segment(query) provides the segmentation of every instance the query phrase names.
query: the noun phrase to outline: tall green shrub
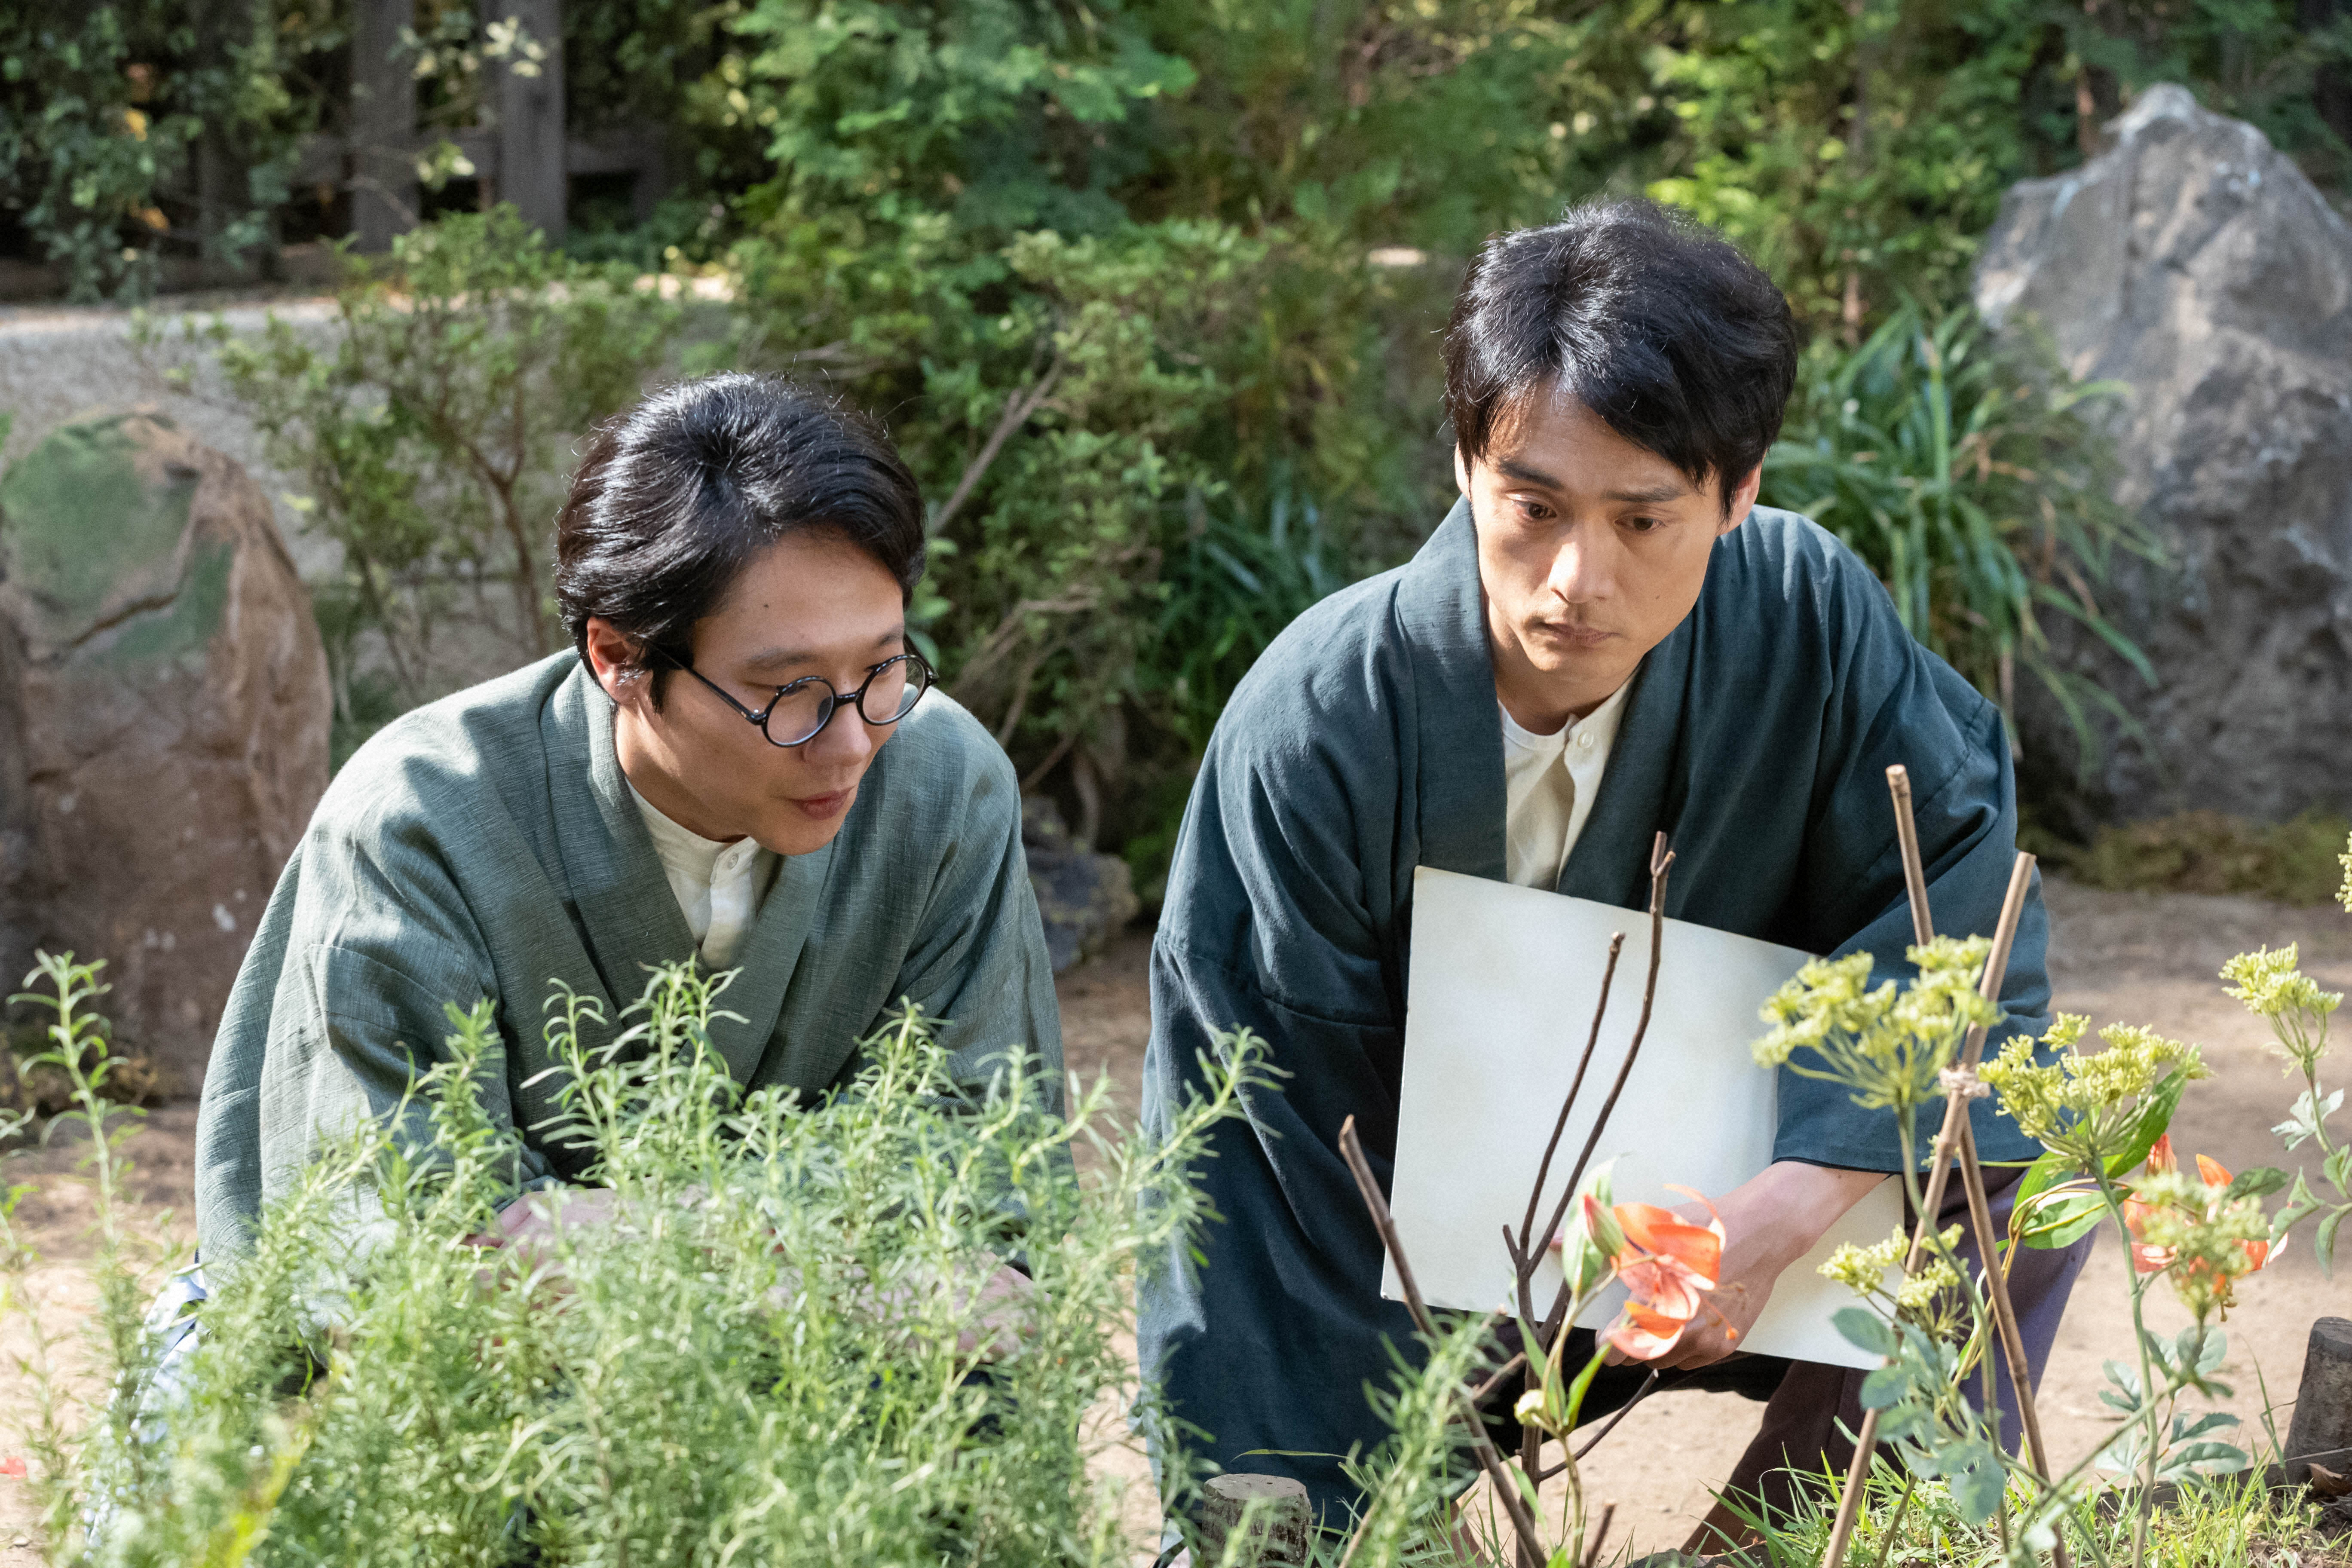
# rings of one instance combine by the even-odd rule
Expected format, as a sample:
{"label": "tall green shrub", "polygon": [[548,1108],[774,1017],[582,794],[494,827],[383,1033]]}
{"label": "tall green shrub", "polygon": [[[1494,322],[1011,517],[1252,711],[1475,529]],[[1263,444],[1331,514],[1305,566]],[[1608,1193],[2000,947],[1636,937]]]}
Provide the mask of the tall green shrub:
{"label": "tall green shrub", "polygon": [[342,21],[327,0],[222,0],[194,5],[126,0],[100,5],[24,4],[0,10],[0,207],[12,209],[41,256],[64,268],[69,299],[138,298],[152,289],[164,247],[234,265],[268,242],[299,156],[300,137],[320,126],[327,107],[307,72],[346,42]]}

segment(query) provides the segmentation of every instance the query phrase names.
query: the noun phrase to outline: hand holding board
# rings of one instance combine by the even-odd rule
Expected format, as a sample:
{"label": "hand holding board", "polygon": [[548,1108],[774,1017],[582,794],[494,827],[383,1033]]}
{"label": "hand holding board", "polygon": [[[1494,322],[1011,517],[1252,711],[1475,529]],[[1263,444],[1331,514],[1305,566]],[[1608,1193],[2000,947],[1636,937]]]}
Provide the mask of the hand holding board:
{"label": "hand holding board", "polygon": [[[1484,1312],[1506,1302],[1515,1278],[1500,1233],[1522,1221],[1528,1192],[1587,1036],[1612,932],[1626,936],[1618,975],[1585,1088],[1570,1118],[1539,1211],[1549,1215],[1622,1061],[1636,1022],[1649,956],[1650,920],[1639,911],[1424,868],[1416,871],[1407,1022],[1392,1205],[1400,1238],[1430,1304]],[[1758,1012],[1809,954],[1671,919],[1666,921],[1654,1012],[1645,1042],[1595,1151],[1594,1163],[1613,1159],[1616,1202],[1685,1203],[1670,1185],[1716,1195],[1741,1184],[1769,1164],[1776,1119],[1776,1074],[1753,1063],[1748,1046],[1764,1031]],[[1903,1222],[1896,1183],[1876,1187],[1780,1276],[1768,1306],[1741,1342],[1748,1352],[1849,1366],[1876,1365],[1832,1328],[1829,1316],[1855,1299],[1816,1271],[1839,1244],[1881,1242]],[[1595,1328],[1614,1317],[1624,1293],[1612,1287],[1578,1321]],[[1538,1312],[1550,1302],[1559,1276],[1548,1260],[1535,1280]],[[1391,1267],[1382,1291],[1399,1296]]]}

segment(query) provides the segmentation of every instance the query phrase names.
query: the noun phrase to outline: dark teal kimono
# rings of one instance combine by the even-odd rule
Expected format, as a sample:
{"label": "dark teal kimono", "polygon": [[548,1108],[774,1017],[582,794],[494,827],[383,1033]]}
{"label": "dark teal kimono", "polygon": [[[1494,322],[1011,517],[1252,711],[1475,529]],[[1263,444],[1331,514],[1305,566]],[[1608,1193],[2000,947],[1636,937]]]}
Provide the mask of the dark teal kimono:
{"label": "dark teal kimono", "polygon": [[[1350,1113],[1384,1184],[1397,1127],[1412,875],[1417,865],[1505,879],[1504,757],[1469,510],[1459,503],[1411,563],[1329,597],[1285,631],[1241,685],[1214,731],[1180,834],[1154,952],[1144,1115],[1157,1129],[1194,1080],[1213,1031],[1247,1026],[1270,1041],[1282,1088],[1251,1097],[1248,1120],[1224,1123],[1199,1172],[1222,1218],[1199,1239],[1205,1266],[1171,1257],[1139,1280],[1139,1353],[1202,1454],[1228,1468],[1297,1476],[1325,1510],[1355,1502],[1338,1457],[1385,1436],[1365,1397],[1413,1346],[1404,1309],[1380,1300],[1381,1248],[1336,1143]],[[1908,635],[1880,583],[1825,530],[1792,514],[1759,509],[1717,544],[1696,607],[1641,665],[1591,814],[1561,873],[1559,892],[1645,909],[1653,834],[1664,829],[1676,854],[1665,911],[1673,917],[1825,954],[1871,950],[1882,973],[1903,973],[1911,928],[1884,770],[1907,765],[1937,929],[1988,933],[1996,922],[2014,854],[2016,811],[2011,757],[1999,710]],[[1894,1171],[1902,1163],[1891,1119],[1853,1108],[1841,1088],[1782,1072],[1776,1157],[1850,1168]],[[2003,998],[2011,1029],[2041,1029],[2048,1002],[2045,914],[2036,889],[2017,934]],[[1985,1159],[2016,1159],[2038,1151],[1984,1099],[1975,1126]]]}

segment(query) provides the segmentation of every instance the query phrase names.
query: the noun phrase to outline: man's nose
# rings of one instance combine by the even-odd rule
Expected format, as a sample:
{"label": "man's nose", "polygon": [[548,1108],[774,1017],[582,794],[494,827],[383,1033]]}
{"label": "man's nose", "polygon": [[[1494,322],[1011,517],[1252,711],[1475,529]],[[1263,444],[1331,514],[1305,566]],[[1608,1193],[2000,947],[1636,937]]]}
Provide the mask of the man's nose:
{"label": "man's nose", "polygon": [[821,729],[799,749],[810,763],[826,765],[860,764],[875,751],[875,739],[855,702],[846,699],[839,701]]}
{"label": "man's nose", "polygon": [[1548,576],[1547,586],[1567,604],[1581,604],[1607,597],[1613,585],[1614,563],[1610,557],[1610,542],[1603,529],[1591,523],[1580,523],[1567,530]]}

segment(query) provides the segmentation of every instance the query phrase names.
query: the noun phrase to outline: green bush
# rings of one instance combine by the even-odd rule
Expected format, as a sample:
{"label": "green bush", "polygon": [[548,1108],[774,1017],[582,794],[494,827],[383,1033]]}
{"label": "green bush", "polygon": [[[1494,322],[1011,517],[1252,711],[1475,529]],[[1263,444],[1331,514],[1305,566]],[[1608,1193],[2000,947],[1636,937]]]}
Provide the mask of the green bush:
{"label": "green bush", "polygon": [[[80,1438],[62,1415],[32,1445],[49,1522],[48,1562],[123,1564],[775,1563],[1124,1564],[1133,1560],[1113,1488],[1087,1466],[1097,1449],[1123,1440],[1113,1407],[1131,1373],[1120,1349],[1133,1260],[1159,1255],[1204,1212],[1185,1171],[1261,1061],[1248,1037],[1224,1041],[1213,1087],[1156,1143],[1106,1124],[1100,1084],[1064,1121],[1044,1110],[1029,1068],[1009,1058],[975,1091],[911,1011],[864,1042],[854,1083],[811,1101],[774,1089],[742,1094],[705,1037],[725,982],[672,968],[607,1030],[593,1003],[558,994],[547,1026],[566,1110],[557,1134],[591,1152],[591,1180],[611,1191],[610,1223],[562,1228],[541,1261],[483,1245],[513,1192],[514,1135],[485,1112],[505,1084],[491,1004],[452,1010],[448,1051],[390,1124],[354,1128],[267,1210],[249,1257],[216,1281],[175,1394],[142,1395],[155,1357],[119,1204],[120,1165],[100,1172],[108,1404]],[[1006,1255],[1019,1258],[1036,1287],[998,1335],[973,1290]],[[93,969],[59,960],[44,966],[73,1037],[99,991]],[[20,1238],[0,1230],[10,1277],[31,1267]],[[94,1095],[83,1110],[103,1127],[110,1113]]]}
{"label": "green bush", "polygon": [[582,432],[633,401],[663,363],[683,309],[627,274],[568,259],[503,205],[487,214],[454,216],[400,237],[384,261],[349,258],[328,341],[273,315],[259,334],[238,334],[219,318],[173,332],[144,321],[138,342],[183,386],[195,385],[203,365],[264,433],[271,458],[305,486],[295,502],[311,527],[342,548],[341,581],[314,592],[335,685],[338,763],[375,726],[410,706],[553,650],[562,642],[548,575],[551,524]]}
{"label": "green bush", "polygon": [[2154,681],[2144,656],[2100,611],[2095,595],[2118,551],[2154,556],[2155,542],[2141,523],[2113,501],[2113,447],[2095,415],[2111,386],[2074,384],[2059,368],[1998,346],[1971,310],[1957,310],[1937,320],[1907,303],[1852,352],[1819,338],[1809,351],[1785,432],[1766,464],[1762,500],[1811,516],[1841,537],[1887,585],[1906,627],[2011,713],[2018,665],[2047,687],[2074,721],[2084,766],[2094,760],[2096,733],[2084,705],[2095,705],[2136,733],[2136,721],[2115,695],[2054,662],[2036,613],[2055,613],[2082,623]]}
{"label": "green bush", "polygon": [[11,210],[44,257],[64,267],[69,299],[138,298],[152,289],[163,247],[235,268],[272,239],[304,134],[318,127],[326,110],[314,72],[347,41],[342,20],[324,0],[236,0],[197,8],[150,0],[89,5],[20,5],[0,12],[0,206]]}

